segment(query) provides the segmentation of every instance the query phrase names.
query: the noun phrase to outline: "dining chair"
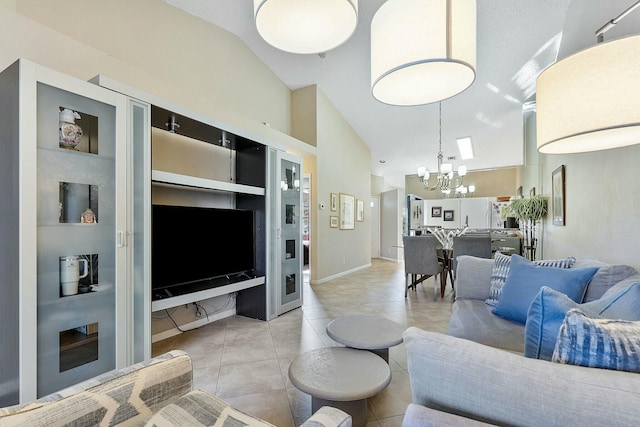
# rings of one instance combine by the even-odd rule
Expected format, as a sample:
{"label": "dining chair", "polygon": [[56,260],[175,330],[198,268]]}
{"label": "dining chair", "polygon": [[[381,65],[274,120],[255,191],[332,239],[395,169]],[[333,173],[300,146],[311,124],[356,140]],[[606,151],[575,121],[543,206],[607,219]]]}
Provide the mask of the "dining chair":
{"label": "dining chair", "polygon": [[417,285],[433,275],[434,279],[434,300],[437,300],[438,290],[438,275],[440,275],[440,286],[443,287],[443,265],[439,262],[436,249],[437,241],[436,237],[432,235],[423,235],[419,236],[403,236],[405,279],[405,297],[407,297],[407,291],[411,286],[415,291]]}
{"label": "dining chair", "polygon": [[488,234],[466,235],[457,236],[453,238],[453,267],[454,275],[457,268],[457,257],[463,255],[468,255],[488,259],[492,258],[492,247],[491,236]]}

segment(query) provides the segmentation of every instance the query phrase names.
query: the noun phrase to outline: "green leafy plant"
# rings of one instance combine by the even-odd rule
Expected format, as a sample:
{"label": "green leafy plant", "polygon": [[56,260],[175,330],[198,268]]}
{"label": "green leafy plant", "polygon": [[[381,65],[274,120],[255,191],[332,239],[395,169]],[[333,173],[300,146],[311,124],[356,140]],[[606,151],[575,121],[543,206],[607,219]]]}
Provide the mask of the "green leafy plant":
{"label": "green leafy plant", "polygon": [[530,221],[534,224],[536,223],[546,215],[548,203],[547,202],[547,198],[540,195],[534,195],[529,198],[514,199],[508,206],[509,215],[513,216],[520,221]]}

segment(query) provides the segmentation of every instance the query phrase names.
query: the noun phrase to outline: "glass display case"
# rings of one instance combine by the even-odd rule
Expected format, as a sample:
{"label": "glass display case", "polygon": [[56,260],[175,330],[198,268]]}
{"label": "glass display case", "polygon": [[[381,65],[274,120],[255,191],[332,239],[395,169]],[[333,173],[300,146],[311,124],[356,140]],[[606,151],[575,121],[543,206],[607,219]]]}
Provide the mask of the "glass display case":
{"label": "glass display case", "polygon": [[[2,403],[30,400],[41,397],[84,380],[142,359],[140,348],[150,348],[150,336],[137,333],[138,343],[134,339],[133,319],[144,310],[145,303],[134,295],[135,290],[147,287],[143,268],[140,276],[134,277],[132,271],[135,265],[144,265],[144,255],[134,258],[134,243],[130,236],[145,235],[143,207],[136,211],[131,201],[134,196],[143,197],[131,172],[135,161],[143,171],[145,152],[134,153],[133,146],[143,144],[144,135],[135,135],[136,124],[127,97],[21,59],[0,74],[0,100],[3,110],[14,113],[2,131],[2,143],[7,155],[2,161],[2,167],[14,170],[13,175],[6,171],[0,191],[0,199],[6,207],[5,252],[16,252],[14,259],[2,265],[8,276],[18,278],[7,283],[9,301],[19,308],[1,313],[2,335],[16,352],[2,352],[0,365],[16,367],[13,373],[3,369],[0,383],[9,384],[11,389],[0,396]],[[136,126],[144,126],[144,116]]]}

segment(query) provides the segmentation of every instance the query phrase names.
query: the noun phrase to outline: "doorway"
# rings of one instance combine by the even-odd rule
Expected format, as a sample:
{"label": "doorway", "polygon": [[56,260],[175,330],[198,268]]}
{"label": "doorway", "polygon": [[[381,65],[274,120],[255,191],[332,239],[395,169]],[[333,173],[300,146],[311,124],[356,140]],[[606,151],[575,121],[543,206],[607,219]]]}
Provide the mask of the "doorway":
{"label": "doorway", "polygon": [[311,228],[312,221],[311,214],[311,174],[303,174],[303,183],[302,187],[303,191],[302,198],[303,199],[302,203],[303,215],[302,222],[303,260],[303,274],[304,280],[307,284],[310,279],[310,252],[312,231]]}
{"label": "doorway", "polygon": [[380,200],[379,196],[372,196],[370,203],[370,214],[369,218],[371,218],[371,258],[380,258]]}

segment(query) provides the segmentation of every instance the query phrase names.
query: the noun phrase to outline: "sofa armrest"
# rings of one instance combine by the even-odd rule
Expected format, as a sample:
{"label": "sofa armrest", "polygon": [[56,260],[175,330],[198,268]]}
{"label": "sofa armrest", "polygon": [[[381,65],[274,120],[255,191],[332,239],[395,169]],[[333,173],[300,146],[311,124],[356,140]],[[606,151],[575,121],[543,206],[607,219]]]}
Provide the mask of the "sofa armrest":
{"label": "sofa armrest", "polygon": [[498,425],[562,426],[573,425],[605,426],[618,425],[637,425],[640,400],[640,374],[566,365],[529,358],[462,339],[409,327],[404,334],[413,403],[431,408]]}
{"label": "sofa armrest", "polygon": [[348,414],[341,410],[330,406],[323,406],[301,425],[301,427],[352,427],[352,417]]}
{"label": "sofa armrest", "polygon": [[457,263],[455,287],[455,299],[473,299],[484,300],[490,297],[491,278],[494,260],[465,255],[462,255],[457,258]]}
{"label": "sofa armrest", "polygon": [[100,375],[32,402],[0,409],[0,425],[22,425],[34,427],[95,424],[108,425],[117,425],[123,423],[131,425],[140,424],[161,408],[175,401],[192,389],[193,380],[191,358],[186,352],[175,350],[145,361]]}

